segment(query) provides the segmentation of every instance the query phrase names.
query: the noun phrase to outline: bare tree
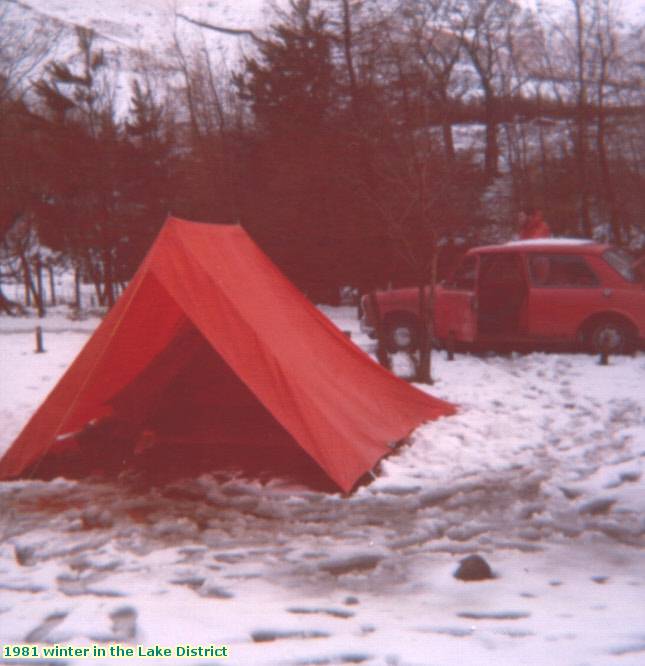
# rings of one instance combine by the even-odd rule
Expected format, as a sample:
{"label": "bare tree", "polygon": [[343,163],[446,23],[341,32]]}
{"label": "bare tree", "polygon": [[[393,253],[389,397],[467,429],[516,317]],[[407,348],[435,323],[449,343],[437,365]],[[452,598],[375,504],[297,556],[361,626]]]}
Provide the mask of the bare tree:
{"label": "bare tree", "polygon": [[461,37],[463,47],[469,58],[476,73],[483,96],[484,119],[486,136],[484,160],[486,173],[490,178],[498,174],[500,157],[498,131],[500,120],[500,104],[503,98],[513,92],[519,83],[514,80],[515,32],[521,29],[523,16],[520,6],[511,0],[461,0],[457,3],[453,21],[454,29]]}
{"label": "bare tree", "polygon": [[15,5],[5,1],[0,7],[0,106],[10,100],[21,98],[29,88],[30,80],[51,55],[55,43],[63,30],[53,20],[46,23],[44,19],[25,19],[24,11]]}
{"label": "bare tree", "polygon": [[400,17],[404,38],[410,49],[409,58],[419,71],[418,84],[423,100],[420,111],[422,115],[421,124],[437,123],[441,125],[445,156],[449,163],[453,163],[455,159],[455,150],[453,138],[453,124],[456,114],[456,107],[468,88],[470,81],[458,72],[462,55],[462,45],[464,37],[460,31],[465,27],[454,20],[458,6],[456,0],[403,0],[401,4]]}

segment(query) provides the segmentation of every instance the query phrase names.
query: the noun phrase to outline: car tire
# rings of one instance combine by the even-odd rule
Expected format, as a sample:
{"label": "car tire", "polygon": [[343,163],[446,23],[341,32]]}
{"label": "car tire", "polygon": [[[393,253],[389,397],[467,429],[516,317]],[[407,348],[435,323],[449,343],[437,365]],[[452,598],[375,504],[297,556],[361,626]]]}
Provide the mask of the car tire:
{"label": "car tire", "polygon": [[630,353],[633,348],[633,335],[631,329],[628,324],[618,319],[606,318],[593,323],[589,326],[586,338],[589,351],[596,354],[601,353],[605,347],[609,354],[621,354]]}
{"label": "car tire", "polygon": [[414,351],[418,349],[419,343],[419,335],[418,324],[413,317],[396,317],[385,323],[385,342],[388,352],[393,353],[400,351]]}

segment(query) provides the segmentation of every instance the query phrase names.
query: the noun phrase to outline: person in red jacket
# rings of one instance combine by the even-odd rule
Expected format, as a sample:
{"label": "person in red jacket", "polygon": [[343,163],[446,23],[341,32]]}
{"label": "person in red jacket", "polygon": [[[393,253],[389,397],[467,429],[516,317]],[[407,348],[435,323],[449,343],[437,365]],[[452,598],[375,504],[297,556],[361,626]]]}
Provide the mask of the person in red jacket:
{"label": "person in red jacket", "polygon": [[520,212],[518,220],[519,224],[519,237],[521,240],[532,239],[546,238],[551,236],[551,231],[548,225],[543,218],[541,211],[538,210],[530,213],[524,211]]}

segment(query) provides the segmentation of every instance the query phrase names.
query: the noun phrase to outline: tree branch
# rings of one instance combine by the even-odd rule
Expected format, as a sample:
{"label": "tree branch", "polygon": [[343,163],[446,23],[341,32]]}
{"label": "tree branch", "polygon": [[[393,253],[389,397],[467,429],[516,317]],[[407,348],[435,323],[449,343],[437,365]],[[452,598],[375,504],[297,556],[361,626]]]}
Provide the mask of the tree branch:
{"label": "tree branch", "polygon": [[176,16],[194,25],[225,34],[236,36],[245,36],[250,37],[255,41],[262,44],[262,41],[252,30],[246,29],[227,28],[222,26],[217,26],[206,22],[193,19],[178,12]]}

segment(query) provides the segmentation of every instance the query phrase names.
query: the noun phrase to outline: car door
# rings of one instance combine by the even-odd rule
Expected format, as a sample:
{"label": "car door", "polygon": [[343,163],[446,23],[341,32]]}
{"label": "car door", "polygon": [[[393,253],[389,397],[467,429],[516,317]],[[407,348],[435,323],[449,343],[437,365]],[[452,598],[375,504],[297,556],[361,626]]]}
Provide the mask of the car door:
{"label": "car door", "polygon": [[441,340],[447,340],[452,337],[455,341],[471,343],[475,340],[477,329],[476,304],[476,282],[478,263],[477,255],[466,255],[452,277],[437,287],[434,312],[435,336]]}
{"label": "car door", "polygon": [[529,253],[528,260],[528,269],[530,281],[529,307],[528,318],[529,336],[536,339],[573,340],[577,334],[580,324],[591,314],[604,306],[600,280],[583,255],[546,253]]}
{"label": "car door", "polygon": [[528,289],[524,265],[522,257],[518,252],[505,251],[483,253],[480,258],[477,285],[477,297],[478,307],[477,328],[480,339],[509,340],[513,340],[523,336],[525,331],[526,307]]}

